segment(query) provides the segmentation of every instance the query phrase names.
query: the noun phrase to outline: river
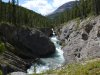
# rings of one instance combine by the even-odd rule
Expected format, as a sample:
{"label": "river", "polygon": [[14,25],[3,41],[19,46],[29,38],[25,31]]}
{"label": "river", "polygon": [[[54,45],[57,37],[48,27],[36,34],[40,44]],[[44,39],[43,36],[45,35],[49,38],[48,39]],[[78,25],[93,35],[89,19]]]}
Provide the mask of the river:
{"label": "river", "polygon": [[55,69],[58,67],[62,66],[65,60],[64,61],[63,50],[61,50],[61,46],[60,46],[58,38],[57,40],[57,35],[56,37],[54,32],[52,33],[55,35],[50,38],[51,40],[54,44],[56,48],[56,50],[55,54],[54,54],[51,56],[47,58],[40,58],[40,60],[35,63],[32,63],[34,64],[30,67],[31,68],[27,70],[28,74],[31,74],[35,72],[36,73],[40,73],[46,71],[46,70]]}

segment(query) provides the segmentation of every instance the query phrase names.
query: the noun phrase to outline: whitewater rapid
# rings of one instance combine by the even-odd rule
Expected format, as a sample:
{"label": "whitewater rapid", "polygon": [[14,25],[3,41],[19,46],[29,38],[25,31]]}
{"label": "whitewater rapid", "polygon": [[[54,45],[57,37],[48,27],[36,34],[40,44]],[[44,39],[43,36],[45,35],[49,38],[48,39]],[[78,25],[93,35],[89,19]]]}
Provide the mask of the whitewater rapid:
{"label": "whitewater rapid", "polygon": [[51,56],[47,58],[40,58],[40,60],[35,63],[34,62],[30,69],[27,70],[28,74],[30,74],[34,73],[35,70],[35,73],[40,73],[46,71],[46,70],[55,69],[58,67],[61,67],[65,60],[64,61],[63,50],[61,50],[61,45],[60,47],[59,40],[58,41],[57,36],[54,35],[54,36],[50,38],[51,40],[54,44],[56,48],[56,50],[55,54],[54,54]]}

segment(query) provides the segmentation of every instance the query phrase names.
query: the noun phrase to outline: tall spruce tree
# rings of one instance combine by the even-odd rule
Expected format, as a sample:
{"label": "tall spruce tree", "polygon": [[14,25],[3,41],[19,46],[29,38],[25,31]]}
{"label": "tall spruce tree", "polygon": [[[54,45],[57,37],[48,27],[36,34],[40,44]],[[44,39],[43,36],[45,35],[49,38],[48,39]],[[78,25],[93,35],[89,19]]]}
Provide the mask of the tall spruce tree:
{"label": "tall spruce tree", "polygon": [[99,15],[100,9],[100,0],[94,0],[95,4],[95,9],[96,15]]}
{"label": "tall spruce tree", "polygon": [[2,21],[2,0],[0,0],[0,21]]}
{"label": "tall spruce tree", "polygon": [[15,25],[16,23],[16,4],[15,6],[16,1],[14,0],[12,0],[12,21]]}
{"label": "tall spruce tree", "polygon": [[86,9],[86,5],[85,0],[80,0],[80,7],[81,17],[83,18],[87,16]]}

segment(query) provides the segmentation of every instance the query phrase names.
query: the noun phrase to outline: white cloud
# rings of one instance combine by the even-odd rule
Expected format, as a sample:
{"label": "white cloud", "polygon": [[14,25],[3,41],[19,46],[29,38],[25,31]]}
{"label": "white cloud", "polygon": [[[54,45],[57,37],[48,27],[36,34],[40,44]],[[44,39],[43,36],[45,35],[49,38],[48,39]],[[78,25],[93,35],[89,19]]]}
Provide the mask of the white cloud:
{"label": "white cloud", "polygon": [[53,9],[52,5],[49,4],[47,0],[41,0],[43,1],[39,0],[33,0],[29,1],[25,1],[24,5],[23,3],[22,6],[32,10],[32,9],[35,10],[37,11],[35,12],[39,12],[41,14],[45,15],[50,13],[54,10]]}
{"label": "white cloud", "polygon": [[49,14],[55,10],[57,8],[63,4],[69,1],[73,1],[71,0],[52,0],[52,3],[47,3],[50,1],[46,0],[27,0],[27,2],[26,0],[24,4],[21,4],[21,6],[22,6],[35,11],[43,15],[45,15]]}

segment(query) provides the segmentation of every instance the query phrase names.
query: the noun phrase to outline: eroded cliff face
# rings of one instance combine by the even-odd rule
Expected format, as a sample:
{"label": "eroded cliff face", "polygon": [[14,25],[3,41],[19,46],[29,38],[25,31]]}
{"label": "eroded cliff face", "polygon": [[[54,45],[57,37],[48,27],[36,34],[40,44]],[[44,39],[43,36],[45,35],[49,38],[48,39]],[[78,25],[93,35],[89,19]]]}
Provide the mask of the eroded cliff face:
{"label": "eroded cliff face", "polygon": [[[0,35],[2,39],[5,43],[7,47],[7,49],[15,54],[20,57],[24,59],[31,59],[43,57],[46,57],[52,54],[53,53],[55,53],[55,48],[54,44],[50,41],[49,36],[48,38],[45,34],[38,30],[34,28],[26,28],[24,27],[16,28],[14,25],[2,24],[0,26]],[[14,47],[14,49],[10,49],[12,48],[10,46]]]}
{"label": "eroded cliff face", "polygon": [[64,56],[66,61],[66,63],[74,61],[80,61],[86,59],[95,58],[100,57],[100,16],[96,17],[90,17],[83,20],[76,19],[76,20],[71,21],[66,24],[65,23],[63,27],[59,29],[59,39],[60,39],[62,43],[62,47],[64,52]]}

